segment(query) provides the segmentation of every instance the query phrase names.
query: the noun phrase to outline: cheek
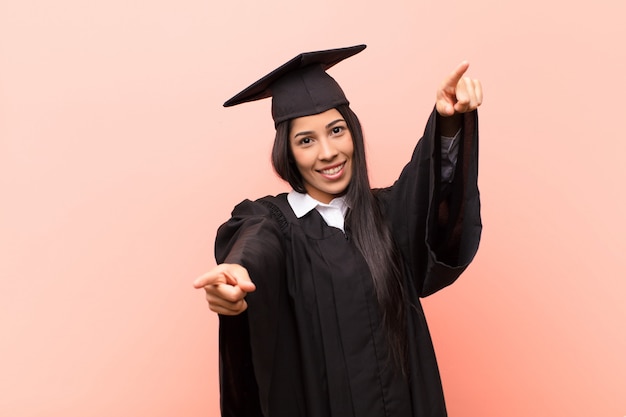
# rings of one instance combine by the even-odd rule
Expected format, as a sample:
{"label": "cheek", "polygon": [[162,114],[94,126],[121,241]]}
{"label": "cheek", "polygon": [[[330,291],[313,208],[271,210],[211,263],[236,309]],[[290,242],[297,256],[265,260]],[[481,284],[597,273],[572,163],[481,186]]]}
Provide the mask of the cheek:
{"label": "cheek", "polygon": [[350,139],[350,140],[346,145],[344,149],[344,153],[351,159],[353,159],[354,153],[354,145],[352,139]]}
{"label": "cheek", "polygon": [[308,164],[307,161],[307,157],[306,152],[302,152],[302,150],[298,150],[300,151],[292,152],[292,155],[295,162],[295,165],[302,174],[304,170],[305,171]]}
{"label": "cheek", "polygon": [[350,170],[350,174],[352,175],[356,169],[354,156],[354,145],[352,141],[350,141],[350,143],[347,147],[345,151],[346,154],[350,161],[351,168]]}

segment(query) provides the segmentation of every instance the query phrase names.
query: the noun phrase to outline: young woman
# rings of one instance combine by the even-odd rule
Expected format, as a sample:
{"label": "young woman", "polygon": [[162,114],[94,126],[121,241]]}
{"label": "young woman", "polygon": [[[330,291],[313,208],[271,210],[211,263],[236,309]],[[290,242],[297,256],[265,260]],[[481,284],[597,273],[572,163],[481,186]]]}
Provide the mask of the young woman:
{"label": "young woman", "polygon": [[219,228],[215,248],[218,266],[195,280],[195,288],[204,288],[209,307],[220,316],[220,364],[222,416],[315,417],[446,416],[445,403],[433,348],[419,299],[453,283],[472,260],[477,250],[481,231],[479,194],[477,187],[478,130],[476,109],[482,102],[481,83],[463,76],[469,65],[463,61],[440,85],[434,110],[407,166],[392,187],[370,190],[361,126],[341,88],[325,71],[333,65],[365,49],[361,46],[300,54],[226,102],[227,106],[271,96],[276,135],[272,157],[275,171],[292,186],[293,192],[254,201],[246,200],[235,207],[231,219]]}

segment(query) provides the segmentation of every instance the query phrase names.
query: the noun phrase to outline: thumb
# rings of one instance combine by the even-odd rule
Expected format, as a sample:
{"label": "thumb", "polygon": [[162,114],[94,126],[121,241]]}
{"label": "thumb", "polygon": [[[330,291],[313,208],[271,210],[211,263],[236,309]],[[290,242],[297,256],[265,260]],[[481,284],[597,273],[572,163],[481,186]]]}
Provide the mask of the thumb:
{"label": "thumb", "polygon": [[242,291],[247,292],[245,293],[254,292],[256,289],[256,287],[254,283],[250,281],[239,281],[238,285]]}
{"label": "thumb", "polygon": [[233,270],[224,271],[226,276],[227,276],[227,280],[234,285],[238,286],[241,290],[247,293],[255,291],[256,287],[252,281],[246,269],[242,267],[240,267]]}

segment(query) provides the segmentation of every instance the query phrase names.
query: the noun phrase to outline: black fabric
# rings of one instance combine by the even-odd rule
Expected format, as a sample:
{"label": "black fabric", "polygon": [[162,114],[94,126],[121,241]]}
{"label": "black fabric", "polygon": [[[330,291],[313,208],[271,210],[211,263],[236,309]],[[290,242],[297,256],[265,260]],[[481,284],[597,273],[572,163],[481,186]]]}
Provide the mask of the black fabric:
{"label": "black fabric", "polygon": [[[247,313],[234,317],[220,316],[221,403],[223,416],[308,417],[377,417],[384,416],[441,417],[447,415],[434,351],[419,297],[428,295],[454,282],[471,261],[478,247],[481,231],[480,206],[477,185],[477,114],[466,115],[455,181],[445,190],[439,186],[437,117],[434,111],[410,161],[392,187],[375,191],[403,259],[408,300],[409,374],[407,379],[392,365],[370,274],[366,263],[349,237],[340,230],[326,225],[316,209],[297,220],[283,194],[254,202],[246,200],[235,208],[231,219],[219,228],[216,244],[217,263],[238,263],[247,268],[258,289],[247,296]],[[267,202],[278,208],[284,220]]]}
{"label": "black fabric", "polygon": [[272,116],[276,125],[283,121],[303,116],[317,114],[341,105],[350,104],[340,86],[326,71],[333,66],[365,49],[367,45],[357,45],[348,47],[301,53],[263,77],[224,103],[225,107],[262,99],[272,97]]}

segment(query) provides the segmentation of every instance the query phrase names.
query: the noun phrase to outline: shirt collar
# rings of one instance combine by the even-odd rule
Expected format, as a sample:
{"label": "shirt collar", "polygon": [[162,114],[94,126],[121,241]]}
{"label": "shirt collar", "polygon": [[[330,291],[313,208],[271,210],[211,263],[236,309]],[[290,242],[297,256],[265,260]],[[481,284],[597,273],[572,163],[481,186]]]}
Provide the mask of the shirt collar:
{"label": "shirt collar", "polygon": [[322,203],[307,194],[297,192],[292,190],[287,197],[289,203],[297,218],[301,218],[302,217],[317,207],[335,207],[339,209],[344,217],[349,207],[348,206],[345,200],[345,196],[341,196],[334,199],[328,204]]}

